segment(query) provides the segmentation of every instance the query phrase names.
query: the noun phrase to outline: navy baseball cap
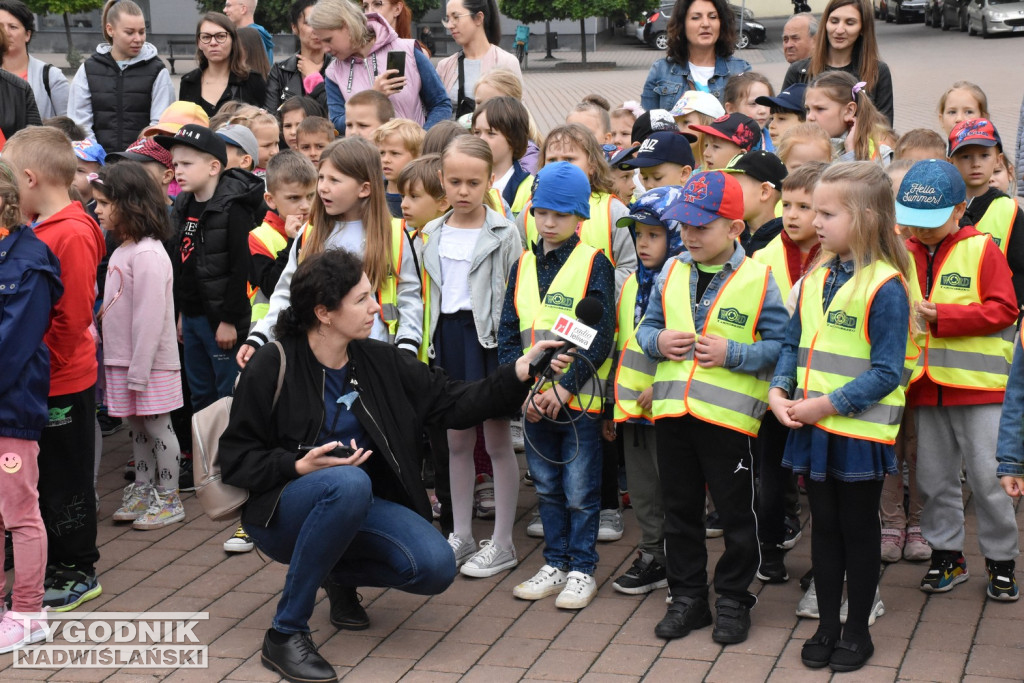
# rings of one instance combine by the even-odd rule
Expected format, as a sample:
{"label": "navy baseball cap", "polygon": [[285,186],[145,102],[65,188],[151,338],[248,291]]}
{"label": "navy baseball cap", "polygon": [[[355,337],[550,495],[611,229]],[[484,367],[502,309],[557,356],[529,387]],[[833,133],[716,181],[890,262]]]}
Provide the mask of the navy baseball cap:
{"label": "navy baseball cap", "polygon": [[644,168],[659,165],[663,163],[672,163],[693,168],[695,164],[690,141],[680,133],[671,131],[660,131],[653,134],[642,142],[634,159],[620,162],[619,167],[624,169],[635,168]]}
{"label": "navy baseball cap", "polygon": [[662,216],[662,220],[675,220],[690,226],[704,226],[719,218],[725,218],[731,220],[743,220],[744,206],[742,189],[739,183],[732,175],[717,171],[709,171],[693,175],[683,188],[681,200],[669,207]]}
{"label": "navy baseball cap", "polygon": [[805,83],[795,83],[775,96],[761,96],[755,99],[756,103],[762,105],[776,108],[798,113],[803,113],[804,109],[804,96],[807,86]]}
{"label": "navy baseball cap", "polygon": [[583,171],[573,164],[564,161],[547,164],[538,171],[533,196],[531,202],[531,214],[537,207],[562,213],[573,214],[584,219],[589,219],[591,188],[589,179]]}
{"label": "navy baseball cap", "polygon": [[741,113],[735,112],[719,118],[707,125],[691,125],[689,129],[733,142],[746,152],[752,149],[759,141],[761,137],[761,129],[753,119]]}
{"label": "navy baseball cap", "polygon": [[672,206],[682,200],[682,186],[664,186],[649,190],[639,197],[630,207],[631,211],[629,215],[618,219],[615,226],[620,228],[629,227],[637,223],[660,226],[669,229],[671,221],[663,219],[665,212]]}
{"label": "navy baseball cap", "polygon": [[957,205],[966,201],[966,188],[965,183],[956,167],[944,160],[923,160],[917,162],[908,170],[901,183],[896,194],[896,221],[899,225],[918,228],[937,228],[945,225]]}
{"label": "navy baseball cap", "polygon": [[226,166],[227,162],[226,142],[207,127],[194,124],[188,124],[181,127],[173,136],[167,135],[157,135],[153,139],[163,147],[169,150],[178,145],[188,146],[201,152],[209,154],[218,160],[222,166]]}

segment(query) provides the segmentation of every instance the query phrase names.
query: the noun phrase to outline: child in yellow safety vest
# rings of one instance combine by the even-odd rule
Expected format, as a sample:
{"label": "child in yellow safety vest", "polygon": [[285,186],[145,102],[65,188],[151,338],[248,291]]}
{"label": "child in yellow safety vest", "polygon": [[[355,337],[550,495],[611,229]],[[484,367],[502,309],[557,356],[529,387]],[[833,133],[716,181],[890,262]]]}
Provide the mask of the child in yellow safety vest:
{"label": "child in yellow safety vest", "polygon": [[1013,273],[1014,287],[1018,303],[1024,301],[1024,214],[1015,198],[990,185],[995,168],[1004,158],[1000,136],[990,120],[978,118],[964,121],[954,127],[949,137],[949,159],[958,169],[967,187],[967,207],[960,221],[961,226],[972,226],[980,232],[989,234],[1006,259]]}
{"label": "child in yellow safety vest", "polygon": [[[652,383],[647,380],[645,388],[614,385],[615,400],[614,419],[622,433],[625,466],[632,507],[641,532],[637,557],[630,568],[612,583],[616,591],[631,595],[641,595],[667,586],[663,525],[664,515],[658,471],[655,432],[651,410]],[[618,358],[615,376],[627,381],[637,374],[653,379],[655,363],[633,345],[627,346],[642,318],[653,290],[654,280],[667,260],[674,258],[684,249],[678,222],[662,220],[663,213],[681,198],[682,186],[662,186],[644,193],[634,204],[629,216],[619,220],[619,227],[632,226],[635,234],[639,261],[637,272],[626,281],[618,301],[616,343]]]}
{"label": "child in yellow safety vest", "polygon": [[531,209],[540,237],[510,271],[500,320],[498,349],[500,363],[512,362],[541,339],[553,338],[552,329],[562,314],[575,319],[575,308],[585,297],[602,311],[591,346],[575,351],[579,356],[562,375],[544,383],[539,392],[524,404],[526,457],[537,493],[545,543],[543,551],[545,565],[531,578],[515,587],[512,594],[521,599],[537,600],[557,593],[556,606],[565,609],[582,609],[596,596],[597,541],[600,511],[601,438],[605,385],[610,370],[614,333],[614,272],[607,258],[595,248],[582,242],[576,233],[579,222],[590,217],[590,183],[581,169],[565,161],[545,165],[539,172]]}
{"label": "child in yellow safety vest", "polygon": [[[694,175],[683,188],[681,199],[663,213],[662,220],[680,221],[685,252],[667,262],[656,279],[644,317],[626,351],[641,351],[657,362],[652,385],[652,408],[657,444],[657,458],[662,489],[667,574],[672,603],[654,633],[664,639],[680,638],[713,622],[709,605],[704,512],[705,486],[714,500],[724,528],[725,549],[714,574],[717,618],[712,638],[721,644],[746,641],[754,598],[748,589],[758,566],[758,543],[753,502],[753,483],[750,438],[756,436],[766,405],[770,373],[775,364],[788,317],[768,267],[748,259],[738,241],[744,229],[742,190],[735,178],[718,170]],[[620,372],[617,391],[641,389],[653,380],[637,372],[634,381],[626,381]]]}
{"label": "child in yellow safety vest", "polygon": [[970,226],[957,227],[966,206],[966,186],[954,166],[945,161],[922,161],[911,167],[897,193],[897,219],[913,235],[907,242],[916,270],[913,284],[921,300],[915,307],[923,329],[917,341],[922,350],[916,377],[907,401],[915,407],[918,443],[917,481],[923,501],[922,532],[933,550],[931,566],[919,585],[925,592],[946,592],[969,577],[963,552],[965,535],[960,468],[963,461],[978,516],[977,539],[988,569],[988,596],[997,600],[1016,601],[1020,594],[1013,574],[1018,553],[1018,529],[1011,500],[1004,494],[997,477],[997,430],[1009,373],[1018,310],[1008,265],[993,240]]}
{"label": "child in yellow safety vest", "polygon": [[[772,412],[781,424],[791,429],[782,464],[805,476],[812,518],[812,562],[820,622],[815,635],[802,646],[801,659],[807,667],[847,671],[859,669],[874,653],[868,626],[877,591],[881,563],[878,511],[885,474],[897,474],[893,446],[903,413],[905,387],[917,355],[909,333],[910,311],[906,280],[912,266],[895,230],[892,190],[882,166],[869,162],[837,163],[823,173],[813,192],[814,224],[821,242],[821,265],[805,275],[800,284],[797,310],[789,324],[769,396]],[[844,574],[848,583],[848,615],[844,628],[839,621]]]}

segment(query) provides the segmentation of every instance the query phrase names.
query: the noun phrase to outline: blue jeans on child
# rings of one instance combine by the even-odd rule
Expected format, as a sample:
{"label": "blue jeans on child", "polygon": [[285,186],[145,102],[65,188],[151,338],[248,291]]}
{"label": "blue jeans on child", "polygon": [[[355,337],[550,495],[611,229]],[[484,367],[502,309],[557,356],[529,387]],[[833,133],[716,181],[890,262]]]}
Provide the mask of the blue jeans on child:
{"label": "blue jeans on child", "polygon": [[[546,420],[536,423],[527,422],[525,443],[527,460],[539,501],[539,511],[544,530],[545,547],[543,553],[546,564],[564,571],[577,571],[593,576],[598,559],[596,548],[600,509],[600,483],[602,466],[601,421],[574,412],[576,435],[572,424],[555,424]],[[564,409],[556,419],[565,420],[567,415]],[[563,463],[572,458],[572,462],[563,465],[550,462]]]}
{"label": "blue jeans on child", "polygon": [[185,372],[191,394],[192,409],[198,411],[210,405],[220,398],[231,395],[239,369],[235,359],[235,350],[225,350],[218,347],[215,338],[215,334],[206,318],[202,316],[186,316],[182,315],[182,331],[184,352]]}
{"label": "blue jeans on child", "polygon": [[317,590],[329,574],[335,583],[345,586],[390,587],[421,595],[433,595],[444,591],[453,582],[456,571],[453,552],[445,539],[427,521],[405,506],[373,497],[370,476],[359,467],[339,466],[320,470],[291,481],[282,492],[277,508],[268,526],[247,525],[246,529],[258,548],[273,560],[289,565],[284,588],[273,622],[273,629],[283,633],[309,632],[308,621],[314,607]]}

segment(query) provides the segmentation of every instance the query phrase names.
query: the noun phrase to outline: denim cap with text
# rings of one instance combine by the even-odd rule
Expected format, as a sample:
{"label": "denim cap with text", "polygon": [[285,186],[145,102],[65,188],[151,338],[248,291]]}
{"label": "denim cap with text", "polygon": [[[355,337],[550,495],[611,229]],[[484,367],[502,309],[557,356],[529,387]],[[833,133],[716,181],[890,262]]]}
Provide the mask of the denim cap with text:
{"label": "denim cap with text", "polygon": [[966,188],[965,183],[956,167],[944,160],[923,160],[915,163],[906,173],[896,193],[896,222],[902,226],[918,228],[938,228],[946,224],[958,204],[966,201]]}
{"label": "denim cap with text", "polygon": [[694,167],[695,163],[690,142],[684,135],[674,131],[662,131],[651,134],[640,146],[633,159],[619,162],[618,167],[623,169],[646,168],[666,163],[671,163],[685,166]]}
{"label": "denim cap with text", "polygon": [[591,188],[589,178],[580,168],[568,162],[561,161],[545,165],[537,173],[531,205],[531,214],[536,208],[546,209],[567,214],[573,214],[583,219],[590,219],[590,204]]}
{"label": "denim cap with text", "polygon": [[681,200],[669,207],[662,216],[662,220],[674,220],[687,225],[696,226],[704,226],[719,218],[725,218],[729,220],[742,220],[744,212],[743,192],[739,183],[732,175],[717,171],[697,173],[689,179],[682,191]]}

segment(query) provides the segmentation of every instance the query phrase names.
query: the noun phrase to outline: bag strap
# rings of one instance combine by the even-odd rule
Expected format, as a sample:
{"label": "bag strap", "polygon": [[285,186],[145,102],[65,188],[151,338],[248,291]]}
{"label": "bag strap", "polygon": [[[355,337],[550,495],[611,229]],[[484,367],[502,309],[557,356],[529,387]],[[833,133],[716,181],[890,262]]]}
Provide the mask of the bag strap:
{"label": "bag strap", "polygon": [[458,79],[457,106],[465,99],[465,82],[464,65],[465,55],[463,51],[460,51],[457,62],[458,64]]}
{"label": "bag strap", "polygon": [[46,63],[43,68],[43,83],[46,94],[52,105],[52,97],[50,79],[50,71],[54,68],[52,64]]}
{"label": "bag strap", "polygon": [[280,364],[275,392],[273,397],[272,410],[275,408],[278,402],[283,386],[287,363],[285,351],[281,343],[275,340],[271,343],[277,346],[280,357]]}

